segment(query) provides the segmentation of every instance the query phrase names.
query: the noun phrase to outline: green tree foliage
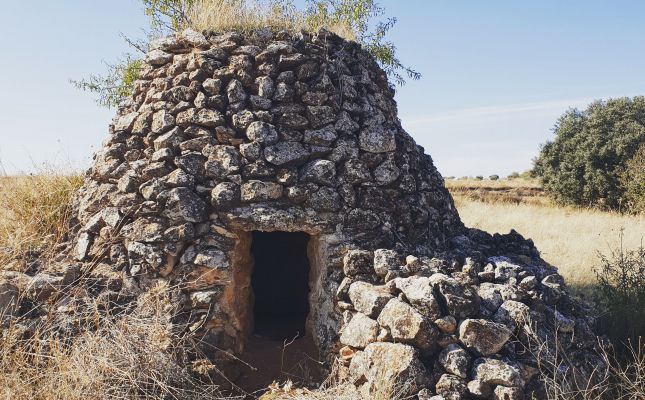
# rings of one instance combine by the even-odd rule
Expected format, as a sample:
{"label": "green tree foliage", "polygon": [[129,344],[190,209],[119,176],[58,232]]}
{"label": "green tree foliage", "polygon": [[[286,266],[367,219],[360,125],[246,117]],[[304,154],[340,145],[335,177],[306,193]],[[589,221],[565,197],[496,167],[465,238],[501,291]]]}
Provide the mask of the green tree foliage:
{"label": "green tree foliage", "polygon": [[108,72],[104,75],[90,75],[88,78],[80,80],[70,80],[73,85],[80,89],[97,94],[97,103],[103,107],[112,107],[116,106],[124,99],[130,96],[133,89],[134,83],[138,78],[142,60],[133,57],[130,53],[121,60],[115,64],[107,64]]}
{"label": "green tree foliage", "polygon": [[[386,11],[373,0],[306,0],[306,7],[302,9],[297,8],[294,0],[141,0],[150,22],[149,37],[156,37],[173,33],[194,25],[191,16],[205,7],[216,11],[220,9],[224,10],[237,9],[248,14],[256,10],[267,10],[284,25],[289,25],[294,29],[303,29],[314,31],[320,28],[343,27],[345,36],[360,43],[370,52],[392,80],[399,85],[404,85],[405,78],[418,79],[422,76],[416,71],[402,64],[397,57],[395,44],[386,40],[387,33],[396,24],[396,18],[383,18]],[[97,101],[101,106],[114,107],[131,94],[133,82],[137,79],[142,56],[147,48],[147,41],[137,42],[126,38],[127,42],[137,51],[137,55],[129,54],[122,60],[113,65],[108,65],[108,73],[104,75],[94,75],[79,81],[72,81],[77,87],[97,94]],[[230,27],[239,28],[233,20]]]}
{"label": "green tree foliage", "polygon": [[632,98],[622,98],[592,102],[584,112],[573,108],[561,116],[554,127],[555,139],[543,145],[540,154],[534,161],[533,173],[541,178],[545,189],[557,203],[618,209],[625,205],[627,189],[621,175],[639,148],[645,141],[645,97],[639,96]]}
{"label": "green tree foliage", "polygon": [[383,21],[378,21],[373,28],[370,23],[376,18],[382,18],[386,11],[373,0],[308,0],[309,7],[305,12],[307,25],[311,30],[321,27],[337,25],[344,25],[349,27],[353,32],[356,40],[365,46],[368,51],[372,54],[386,72],[397,84],[402,85],[406,82],[402,73],[415,80],[422,76],[416,71],[403,65],[396,56],[396,48],[393,43],[385,39],[387,33],[396,23],[396,18],[387,18]]}

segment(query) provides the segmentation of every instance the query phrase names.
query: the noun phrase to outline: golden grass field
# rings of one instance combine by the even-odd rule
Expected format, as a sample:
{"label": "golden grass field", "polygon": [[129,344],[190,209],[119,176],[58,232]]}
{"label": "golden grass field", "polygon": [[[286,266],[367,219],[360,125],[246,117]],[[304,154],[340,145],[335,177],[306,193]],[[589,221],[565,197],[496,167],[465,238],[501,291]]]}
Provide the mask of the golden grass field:
{"label": "golden grass field", "polygon": [[595,283],[594,267],[599,263],[598,252],[606,254],[620,246],[620,233],[623,232],[623,245],[626,250],[635,249],[645,242],[645,215],[632,215],[588,209],[578,209],[553,205],[542,193],[538,181],[515,179],[494,181],[486,180],[447,180],[446,184],[453,195],[460,215],[466,225],[493,233],[508,233],[512,228],[527,238],[532,238],[546,261],[557,266],[571,287],[582,293]]}

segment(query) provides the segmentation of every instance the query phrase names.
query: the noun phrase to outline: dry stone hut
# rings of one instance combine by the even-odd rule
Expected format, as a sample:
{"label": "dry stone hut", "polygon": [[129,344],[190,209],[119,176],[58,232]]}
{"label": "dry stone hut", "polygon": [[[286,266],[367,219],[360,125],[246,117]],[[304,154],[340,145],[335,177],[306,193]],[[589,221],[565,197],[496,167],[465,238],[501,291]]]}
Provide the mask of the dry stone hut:
{"label": "dry stone hut", "polygon": [[595,341],[585,310],[568,296],[562,277],[541,259],[532,242],[515,233],[494,236],[464,227],[431,159],[401,127],[388,78],[364,49],[323,30],[316,34],[260,31],[247,34],[205,34],[189,31],[153,42],[130,100],[123,104],[76,200],[78,227],[68,254],[77,264],[115,272],[131,295],[161,280],[180,288],[187,329],[214,349],[213,358],[224,363],[224,351],[243,356],[257,333],[280,341],[299,335],[312,341],[326,366],[356,386],[366,397],[384,377],[402,384],[421,399],[520,399],[531,394],[541,399],[545,390],[535,350],[554,339],[554,332],[572,364],[562,373],[583,376],[597,363],[591,350]]}

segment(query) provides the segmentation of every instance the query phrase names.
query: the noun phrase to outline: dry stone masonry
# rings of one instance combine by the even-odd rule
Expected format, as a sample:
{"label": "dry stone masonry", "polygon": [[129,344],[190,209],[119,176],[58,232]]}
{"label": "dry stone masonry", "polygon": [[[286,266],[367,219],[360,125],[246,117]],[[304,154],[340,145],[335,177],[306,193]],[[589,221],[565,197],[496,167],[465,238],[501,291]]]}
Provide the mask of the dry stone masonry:
{"label": "dry stone masonry", "polygon": [[[600,362],[593,356],[594,336],[584,308],[571,299],[557,270],[543,261],[532,243],[516,233],[493,235],[463,227],[441,177],[429,157],[402,128],[386,75],[362,47],[323,30],[316,34],[258,31],[248,34],[202,34],[191,30],[153,42],[130,100],[122,105],[101,151],[97,155],[75,202],[78,226],[63,262],[68,264],[65,274],[37,274],[28,285],[34,297],[45,299],[82,270],[105,277],[103,290],[120,299],[133,299],[161,280],[180,288],[184,313],[177,317],[196,336],[215,348],[241,354],[253,327],[250,244],[252,231],[306,232],[309,236],[310,288],[307,328],[330,367],[367,397],[384,377],[398,382],[420,399],[502,399],[545,398],[545,388],[537,358],[542,344],[556,341],[572,362],[565,374],[586,374]],[[0,306],[14,312],[17,287],[7,276],[0,283]],[[226,357],[216,352],[212,356],[226,368]]]}

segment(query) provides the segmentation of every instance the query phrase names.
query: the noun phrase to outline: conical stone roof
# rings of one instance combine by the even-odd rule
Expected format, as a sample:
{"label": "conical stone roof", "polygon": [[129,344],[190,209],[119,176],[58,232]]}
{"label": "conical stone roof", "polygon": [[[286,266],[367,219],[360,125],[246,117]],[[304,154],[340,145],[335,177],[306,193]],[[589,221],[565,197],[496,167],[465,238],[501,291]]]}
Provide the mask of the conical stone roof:
{"label": "conical stone roof", "polygon": [[[568,345],[584,372],[594,340],[583,309],[568,297],[561,276],[542,260],[531,242],[514,233],[502,236],[464,228],[433,161],[402,128],[387,76],[364,49],[323,30],[316,34],[297,33],[201,34],[191,30],[153,42],[131,97],[121,108],[76,200],[77,230],[68,256],[80,264],[109,268],[142,291],[161,279],[181,289],[186,314],[184,320],[206,343],[240,354],[252,329],[250,274],[253,267],[249,254],[252,231],[304,232],[311,236],[308,251],[311,268],[308,329],[326,360],[338,359],[346,370],[345,376],[367,394],[384,371],[423,395],[437,393],[447,398],[518,398],[525,393],[542,393],[537,361],[520,348],[555,331],[571,339]],[[527,322],[531,318],[540,323],[537,327]]]}

